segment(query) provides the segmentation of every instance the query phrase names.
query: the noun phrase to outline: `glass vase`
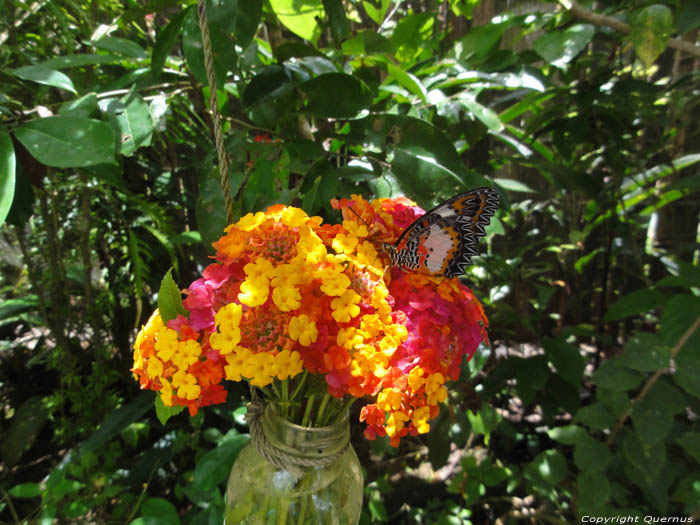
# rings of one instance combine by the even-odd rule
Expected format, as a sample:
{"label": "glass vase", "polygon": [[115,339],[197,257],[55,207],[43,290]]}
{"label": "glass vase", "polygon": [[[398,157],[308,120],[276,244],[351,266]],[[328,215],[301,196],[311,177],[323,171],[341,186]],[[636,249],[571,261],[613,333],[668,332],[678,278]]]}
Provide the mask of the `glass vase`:
{"label": "glass vase", "polygon": [[358,522],[362,506],[363,490],[363,475],[357,455],[349,442],[349,421],[347,412],[340,422],[325,427],[304,427],[292,423],[279,416],[272,406],[268,405],[262,416],[262,432],[269,443],[278,450],[297,459],[319,464],[331,462],[322,466],[305,467],[297,469],[276,466],[263,457],[252,440],[241,450],[232,468],[228,481],[226,495],[225,525],[251,524],[297,525],[306,524],[313,525],[322,524],[354,525]]}

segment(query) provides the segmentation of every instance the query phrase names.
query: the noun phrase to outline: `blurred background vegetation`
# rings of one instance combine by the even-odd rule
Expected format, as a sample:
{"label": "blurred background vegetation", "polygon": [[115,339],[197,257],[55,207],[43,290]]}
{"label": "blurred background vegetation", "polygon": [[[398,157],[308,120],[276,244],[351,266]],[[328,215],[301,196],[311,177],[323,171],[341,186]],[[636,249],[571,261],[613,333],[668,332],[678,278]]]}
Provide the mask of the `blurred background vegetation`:
{"label": "blurred background vegetation", "polygon": [[[698,214],[700,210],[700,4],[695,0],[600,0],[592,3],[488,0],[211,0],[207,7],[235,218],[275,203],[294,204],[333,223],[340,219],[328,205],[331,197],[407,195],[426,207],[454,194],[485,183],[499,188],[503,204],[465,280],[486,305],[491,343],[467,364],[430,434],[405,440],[397,451],[381,440],[367,443],[358,427],[353,443],[367,472],[363,523],[572,523],[584,516],[692,516],[700,520],[700,255]],[[190,417],[184,412],[162,425],[155,416],[152,392],[140,392],[130,373],[133,336],[155,307],[160,279],[171,266],[181,288],[197,278],[226,222],[195,1],[2,0],[0,24],[0,336],[0,521],[10,523],[221,524],[224,482],[244,433],[244,388],[230,383],[229,401]]]}

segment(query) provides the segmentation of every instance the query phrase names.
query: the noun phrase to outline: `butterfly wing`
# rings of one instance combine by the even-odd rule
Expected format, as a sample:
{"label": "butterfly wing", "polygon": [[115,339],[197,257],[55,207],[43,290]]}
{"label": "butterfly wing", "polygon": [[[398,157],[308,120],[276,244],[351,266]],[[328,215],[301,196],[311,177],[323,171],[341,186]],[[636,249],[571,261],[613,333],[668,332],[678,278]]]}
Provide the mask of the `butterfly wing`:
{"label": "butterfly wing", "polygon": [[485,235],[485,226],[488,225],[498,206],[498,193],[490,188],[480,188],[454,196],[432,209],[412,223],[401,235],[394,246],[389,251],[393,264],[412,270],[430,274],[452,277],[462,274],[471,261],[472,256],[476,254],[475,247],[479,238]]}

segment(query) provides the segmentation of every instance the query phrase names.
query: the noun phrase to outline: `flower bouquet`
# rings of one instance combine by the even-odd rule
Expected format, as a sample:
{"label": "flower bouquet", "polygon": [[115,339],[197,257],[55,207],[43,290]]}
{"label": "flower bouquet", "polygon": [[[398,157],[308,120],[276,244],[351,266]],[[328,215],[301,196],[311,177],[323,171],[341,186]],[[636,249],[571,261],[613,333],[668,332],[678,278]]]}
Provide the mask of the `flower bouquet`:
{"label": "flower bouquet", "polygon": [[275,205],[262,212],[247,215],[226,228],[224,235],[214,243],[216,258],[184,292],[184,301],[167,274],[159,299],[159,307],[139,333],[135,342],[133,372],[143,388],[159,391],[158,407],[167,412],[187,408],[193,416],[201,407],[225,401],[227,393],[222,380],[247,381],[255,395],[248,415],[254,446],[240,454],[229,482],[227,497],[227,523],[254,523],[272,519],[277,523],[324,523],[341,513],[340,524],[357,522],[362,499],[362,475],[355,455],[348,443],[348,408],[356,401],[363,403],[360,414],[368,440],[387,435],[395,447],[403,436],[427,433],[447,395],[446,380],[457,379],[463,356],[469,359],[486,336],[487,320],[479,302],[459,280],[394,267],[377,239],[390,243],[425,213],[407,198],[381,199],[370,202],[355,196],[331,203],[343,213],[343,223],[331,226],[295,207]]}

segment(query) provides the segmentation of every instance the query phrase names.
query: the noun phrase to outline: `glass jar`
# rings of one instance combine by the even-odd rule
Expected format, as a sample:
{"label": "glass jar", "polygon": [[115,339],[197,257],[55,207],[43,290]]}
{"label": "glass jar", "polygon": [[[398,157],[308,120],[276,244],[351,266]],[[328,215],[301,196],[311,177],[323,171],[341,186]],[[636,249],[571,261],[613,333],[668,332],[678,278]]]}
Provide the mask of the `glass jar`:
{"label": "glass jar", "polygon": [[276,466],[266,460],[251,441],[241,450],[232,468],[228,481],[226,495],[225,525],[245,525],[272,524],[278,525],[325,524],[354,525],[358,522],[362,506],[363,490],[363,475],[357,455],[349,442],[349,420],[347,412],[341,421],[326,427],[305,427],[294,424],[279,416],[272,406],[268,405],[262,417],[262,431],[271,445],[296,458],[322,462],[340,453],[337,458],[325,466],[309,467],[295,474],[287,469]]}

